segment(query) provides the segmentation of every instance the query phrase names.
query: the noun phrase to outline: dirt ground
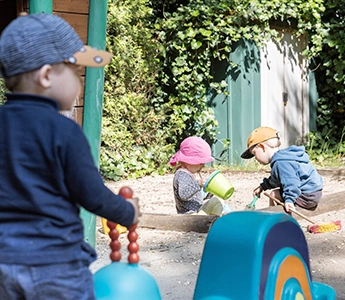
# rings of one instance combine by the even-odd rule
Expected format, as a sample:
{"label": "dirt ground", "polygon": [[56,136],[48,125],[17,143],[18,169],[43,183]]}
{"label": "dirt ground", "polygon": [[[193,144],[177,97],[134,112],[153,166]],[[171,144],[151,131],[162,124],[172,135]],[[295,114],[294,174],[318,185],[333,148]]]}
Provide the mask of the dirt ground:
{"label": "dirt ground", "polygon": [[[140,222],[137,231],[139,235],[138,242],[140,246],[140,265],[146,269],[156,280],[163,300],[186,300],[193,299],[193,295],[197,278],[205,240],[207,234],[194,232],[165,231],[140,228]],[[298,220],[305,234],[309,250],[311,271],[313,276],[312,280],[333,286],[337,293],[337,299],[345,300],[345,241],[344,228],[337,232],[318,234],[311,234],[306,231],[308,221]],[[121,186],[128,185],[134,190],[134,195],[140,199],[141,211],[147,213],[176,214],[172,188],[173,174],[153,177],[149,176],[135,180],[128,180],[106,183],[116,194]],[[235,187],[235,192],[228,201],[233,211],[244,210],[245,206],[252,200],[252,191],[268,174],[264,172],[222,172]],[[102,233],[101,220],[97,219],[97,240],[96,250],[99,258],[90,266],[93,273],[110,262],[109,255],[110,251],[109,246],[110,238]],[[333,170],[319,170],[324,179],[324,195],[345,191],[345,173]],[[345,201],[343,209],[313,216],[312,219],[317,223],[327,223],[331,221],[340,220],[345,225]],[[126,262],[128,241],[126,234],[122,234],[120,240],[122,245],[122,261]],[[263,196],[256,203],[257,210],[268,206],[268,198]],[[211,171],[201,174],[207,178]]]}

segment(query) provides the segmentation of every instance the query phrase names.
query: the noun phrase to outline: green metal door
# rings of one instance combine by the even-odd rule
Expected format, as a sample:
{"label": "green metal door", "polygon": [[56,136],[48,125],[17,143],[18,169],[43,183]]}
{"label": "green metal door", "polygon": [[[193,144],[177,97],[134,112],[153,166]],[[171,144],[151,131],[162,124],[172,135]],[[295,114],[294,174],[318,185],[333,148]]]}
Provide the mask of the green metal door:
{"label": "green metal door", "polygon": [[[208,95],[208,105],[214,109],[216,119],[219,125],[217,129],[216,141],[212,148],[215,159],[215,164],[228,165],[237,165],[244,162],[240,157],[241,153],[245,150],[248,136],[253,129],[260,126],[261,118],[261,114],[260,110],[261,104],[260,93],[260,54],[258,49],[252,41],[242,40],[234,46],[229,59],[238,66],[233,66],[229,65],[228,61],[214,61],[212,68],[212,73],[215,82],[221,83],[223,81],[227,83],[226,92],[218,93],[210,88]],[[230,147],[223,148],[227,140],[230,140]]]}

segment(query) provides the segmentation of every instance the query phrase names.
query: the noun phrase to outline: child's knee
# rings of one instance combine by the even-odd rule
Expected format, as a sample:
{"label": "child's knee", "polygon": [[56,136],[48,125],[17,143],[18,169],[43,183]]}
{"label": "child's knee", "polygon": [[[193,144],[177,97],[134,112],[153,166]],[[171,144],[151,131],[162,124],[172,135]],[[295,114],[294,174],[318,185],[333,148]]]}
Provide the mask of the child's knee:
{"label": "child's knee", "polygon": [[270,194],[270,196],[271,196],[278,199],[278,200],[282,200],[281,194],[280,193],[280,189],[274,189],[276,190],[272,190]]}

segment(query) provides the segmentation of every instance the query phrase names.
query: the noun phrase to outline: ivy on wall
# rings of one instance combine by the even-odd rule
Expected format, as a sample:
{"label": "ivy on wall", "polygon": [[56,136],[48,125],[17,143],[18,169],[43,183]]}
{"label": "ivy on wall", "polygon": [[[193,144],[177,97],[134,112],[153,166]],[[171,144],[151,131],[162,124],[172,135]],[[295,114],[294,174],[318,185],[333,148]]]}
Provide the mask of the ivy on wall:
{"label": "ivy on wall", "polygon": [[[343,78],[342,47],[338,45],[342,41],[343,9],[336,0],[278,0],[201,0],[141,1],[129,0],[125,1],[113,0],[109,7],[109,46],[116,54],[118,61],[107,69],[107,97],[106,106],[103,146],[113,140],[112,146],[103,150],[105,165],[119,165],[119,161],[131,161],[130,148],[139,145],[141,151],[153,143],[161,149],[167,147],[165,156],[151,164],[148,173],[158,166],[166,165],[169,157],[178,147],[183,138],[190,135],[198,135],[212,140],[215,136],[216,121],[212,110],[206,106],[206,90],[211,87],[218,93],[222,93],[224,86],[214,83],[210,71],[212,60],[226,60],[234,69],[237,65],[229,59],[229,54],[235,43],[242,39],[253,40],[259,47],[271,39],[279,39],[279,35],[272,25],[279,23],[294,30],[296,35],[308,33],[309,43],[303,53],[310,59],[315,58],[319,60],[318,72],[324,72],[329,76],[323,76],[329,91],[318,85],[320,96],[318,122],[319,132],[310,134],[312,141],[311,146],[321,148],[319,142],[327,133],[333,144],[339,145],[334,136],[330,135],[329,128],[337,128],[338,134],[344,126],[339,121],[335,127],[334,114],[343,112],[342,101],[335,101],[332,85],[339,86],[336,90],[338,95],[342,95]],[[130,113],[132,117],[131,122],[141,127],[140,137],[149,132],[153,142],[142,143],[131,135],[136,127],[125,125]],[[147,123],[139,118],[138,108],[145,110],[145,115],[156,115],[155,132],[143,128]],[[120,155],[119,147],[114,146],[119,139],[127,152]],[[126,103],[127,115],[115,110],[122,106]],[[329,48],[338,56],[338,60],[328,57]],[[112,122],[120,116],[124,117],[113,127]],[[144,174],[146,170],[134,171],[138,175]],[[130,168],[122,164],[131,173],[134,167]],[[154,155],[146,161],[155,161]],[[135,111],[131,113],[131,106],[136,107]],[[162,168],[162,172],[168,169]],[[123,125],[123,136],[121,129]]]}
{"label": "ivy on wall", "polygon": [[174,150],[174,146],[166,143],[166,137],[169,130],[163,125],[165,117],[164,105],[156,105],[152,100],[155,89],[155,76],[160,71],[157,56],[160,52],[160,44],[153,35],[150,26],[152,15],[152,9],[146,5],[147,0],[120,1],[109,1],[108,14],[107,47],[114,55],[111,64],[105,69],[105,84],[102,131],[100,155],[100,170],[104,177],[116,180],[123,177],[134,178],[156,173],[164,174],[168,167],[166,162]]}
{"label": "ivy on wall", "polygon": [[6,88],[4,82],[2,78],[0,76],[0,105],[2,105],[4,103],[5,99]]}
{"label": "ivy on wall", "polygon": [[[169,170],[167,162],[185,136],[193,134],[214,139],[217,124],[212,111],[206,104],[206,90],[211,87],[218,93],[222,93],[224,87],[213,82],[210,70],[212,60],[226,60],[235,69],[237,64],[229,60],[229,54],[234,44],[241,39],[253,40],[259,47],[270,39],[279,39],[278,33],[271,25],[278,22],[294,29],[296,35],[308,33],[309,43],[303,54],[315,61],[315,71],[319,96],[317,121],[318,131],[310,134],[311,142],[308,147],[309,153],[314,153],[316,158],[335,155],[344,155],[345,99],[344,25],[345,15],[345,0],[339,0],[200,0],[154,0],[108,0],[108,13],[107,48],[115,54],[111,64],[106,67],[105,78],[104,109],[102,129],[102,142],[100,164],[102,174],[107,178],[116,180],[125,177],[138,177],[154,173],[163,174]],[[0,104],[3,100],[4,87],[0,79]]]}
{"label": "ivy on wall", "polygon": [[345,1],[332,0],[328,0],[323,3],[327,8],[321,16],[323,36],[311,36],[311,40],[319,42],[322,50],[316,58],[314,65],[318,91],[319,94],[317,118],[318,130],[310,134],[311,143],[308,149],[313,158],[321,162],[332,157],[343,157],[345,153],[345,54],[345,46],[344,42],[345,36]]}
{"label": "ivy on wall", "polygon": [[215,60],[226,60],[235,72],[237,64],[230,60],[230,52],[234,49],[234,45],[243,39],[254,41],[259,48],[272,38],[278,40],[281,36],[278,30],[274,29],[278,25],[293,29],[296,36],[307,33],[312,37],[311,42],[303,53],[310,58],[318,54],[322,48],[323,38],[326,33],[322,25],[321,17],[325,9],[322,1],[306,1],[294,0],[290,1],[206,0],[192,0],[190,1],[181,1],[179,6],[175,0],[174,5],[165,7],[163,2],[154,27],[164,48],[161,58],[162,72],[158,74],[157,80],[159,88],[164,96],[164,103],[168,103],[167,116],[167,121],[171,127],[176,129],[177,138],[168,141],[174,142],[178,145],[180,141],[188,135],[195,134],[214,140],[217,123],[213,116],[213,112],[206,104],[206,92],[210,87],[217,93],[223,93],[224,85],[213,82],[211,71],[211,63]]}

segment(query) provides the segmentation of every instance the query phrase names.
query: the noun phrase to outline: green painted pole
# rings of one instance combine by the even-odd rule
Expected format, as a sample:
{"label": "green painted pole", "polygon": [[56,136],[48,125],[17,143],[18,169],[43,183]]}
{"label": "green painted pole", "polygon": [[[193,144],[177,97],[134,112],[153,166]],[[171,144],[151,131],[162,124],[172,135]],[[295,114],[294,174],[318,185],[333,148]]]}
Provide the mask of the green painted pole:
{"label": "green painted pole", "polygon": [[41,13],[46,13],[51,14],[52,12],[52,0],[30,0],[29,3],[29,12],[30,14]]}
{"label": "green painted pole", "polygon": [[[99,157],[101,130],[104,81],[104,68],[86,68],[86,72],[84,96],[83,129],[89,141],[95,164],[99,167]],[[89,13],[88,36],[88,45],[100,49],[105,49],[106,39],[107,2],[107,0],[90,0]],[[84,223],[85,240],[91,245],[95,247],[96,231],[96,216],[83,209],[80,213]]]}

